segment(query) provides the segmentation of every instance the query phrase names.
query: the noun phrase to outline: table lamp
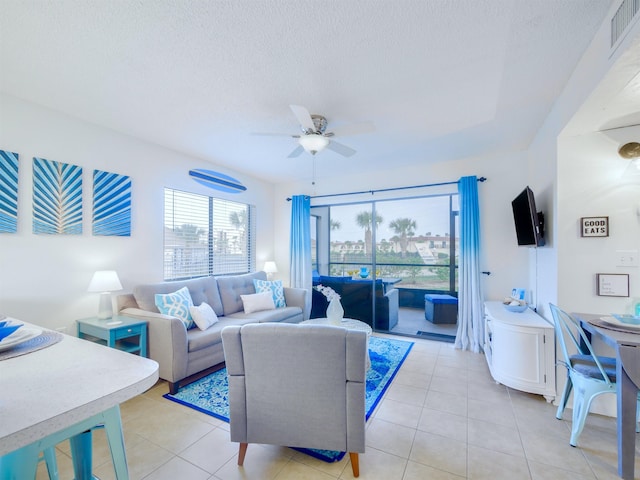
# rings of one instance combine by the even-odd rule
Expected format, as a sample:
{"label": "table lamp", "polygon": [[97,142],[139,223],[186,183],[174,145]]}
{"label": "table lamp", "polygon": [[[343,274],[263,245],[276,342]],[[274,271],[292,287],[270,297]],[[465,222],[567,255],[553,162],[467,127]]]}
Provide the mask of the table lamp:
{"label": "table lamp", "polygon": [[99,308],[97,317],[100,319],[108,319],[112,317],[113,313],[111,296],[110,292],[120,290],[123,288],[117,275],[116,271],[111,270],[107,271],[96,271],[93,276],[89,285],[88,290],[90,292],[100,292],[100,297]]}
{"label": "table lamp", "polygon": [[266,261],[263,270],[267,273],[267,277],[270,281],[272,278],[274,273],[277,273],[278,271],[277,267],[274,261]]}

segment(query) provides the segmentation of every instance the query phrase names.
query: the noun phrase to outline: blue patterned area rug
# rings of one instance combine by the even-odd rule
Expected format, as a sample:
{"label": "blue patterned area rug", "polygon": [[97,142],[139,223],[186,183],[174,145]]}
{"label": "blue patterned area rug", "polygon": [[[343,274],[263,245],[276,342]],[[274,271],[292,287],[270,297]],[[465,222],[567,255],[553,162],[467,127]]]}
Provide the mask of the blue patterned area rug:
{"label": "blue patterned area rug", "polygon": [[[369,351],[371,366],[367,373],[365,406],[366,420],[370,417],[413,346],[413,342],[382,338],[372,336],[369,341]],[[229,422],[228,387],[226,369],[223,368],[182,388],[175,394],[164,394],[166,398],[227,422]],[[327,462],[340,461],[346,452],[295,448],[297,450]]]}

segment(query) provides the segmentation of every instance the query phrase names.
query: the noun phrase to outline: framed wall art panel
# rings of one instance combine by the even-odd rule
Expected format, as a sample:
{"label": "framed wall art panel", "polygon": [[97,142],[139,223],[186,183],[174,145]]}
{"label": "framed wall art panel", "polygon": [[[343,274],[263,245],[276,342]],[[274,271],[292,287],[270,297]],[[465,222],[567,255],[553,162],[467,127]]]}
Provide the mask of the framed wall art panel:
{"label": "framed wall art panel", "polygon": [[18,159],[19,155],[16,153],[0,150],[0,233],[15,233],[17,229],[18,191],[18,167],[19,169]]}
{"label": "framed wall art panel", "polygon": [[33,162],[33,233],[38,234],[82,234],[82,168],[78,166],[34,157]]}
{"label": "framed wall art panel", "polygon": [[93,235],[100,236],[131,236],[131,181],[129,176],[121,175],[98,170],[94,170],[93,177]]}

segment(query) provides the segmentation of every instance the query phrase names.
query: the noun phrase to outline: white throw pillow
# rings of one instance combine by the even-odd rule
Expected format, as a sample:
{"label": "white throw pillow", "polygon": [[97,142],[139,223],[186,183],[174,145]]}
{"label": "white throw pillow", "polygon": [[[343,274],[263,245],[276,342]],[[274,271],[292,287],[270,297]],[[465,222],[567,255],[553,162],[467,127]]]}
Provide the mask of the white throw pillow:
{"label": "white throw pillow", "polygon": [[218,322],[218,318],[211,306],[204,302],[197,306],[191,306],[189,310],[193,319],[193,320],[199,329],[204,331],[213,325]]}
{"label": "white throw pillow", "polygon": [[273,299],[272,293],[270,291],[268,292],[245,295],[240,295],[243,303],[245,315],[254,312],[266,310],[271,310],[275,309],[275,305]]}
{"label": "white throw pillow", "polygon": [[187,287],[183,287],[175,292],[167,294],[155,294],[155,303],[161,314],[173,316],[179,318],[185,325],[187,329],[192,328],[194,325],[189,309],[193,304],[189,291]]}

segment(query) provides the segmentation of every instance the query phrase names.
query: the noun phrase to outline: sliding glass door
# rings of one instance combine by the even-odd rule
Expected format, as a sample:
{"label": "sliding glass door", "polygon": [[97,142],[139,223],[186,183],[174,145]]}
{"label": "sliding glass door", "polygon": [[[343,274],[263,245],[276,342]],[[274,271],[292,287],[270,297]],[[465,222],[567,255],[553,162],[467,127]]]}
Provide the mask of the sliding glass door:
{"label": "sliding glass door", "polygon": [[391,310],[405,307],[424,310],[424,293],[445,293],[457,295],[457,270],[458,244],[456,236],[457,229],[458,194],[439,195],[317,207],[312,207],[312,222],[315,226],[315,244],[314,268],[322,275],[350,277],[352,281],[362,281],[370,286],[374,329],[381,331],[392,331],[396,326],[397,313]]}

